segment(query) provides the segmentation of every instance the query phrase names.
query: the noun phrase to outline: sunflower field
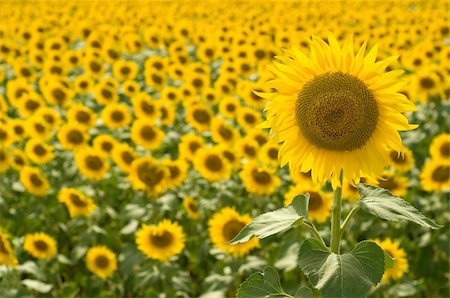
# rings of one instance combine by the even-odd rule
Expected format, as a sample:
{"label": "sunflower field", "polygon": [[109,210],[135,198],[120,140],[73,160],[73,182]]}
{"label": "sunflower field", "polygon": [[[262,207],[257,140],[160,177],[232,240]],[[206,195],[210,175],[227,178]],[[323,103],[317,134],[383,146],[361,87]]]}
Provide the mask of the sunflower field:
{"label": "sunflower field", "polygon": [[2,0],[0,4],[0,297],[330,297],[450,297],[449,193],[450,189],[450,2],[442,0],[362,1],[62,1]]}

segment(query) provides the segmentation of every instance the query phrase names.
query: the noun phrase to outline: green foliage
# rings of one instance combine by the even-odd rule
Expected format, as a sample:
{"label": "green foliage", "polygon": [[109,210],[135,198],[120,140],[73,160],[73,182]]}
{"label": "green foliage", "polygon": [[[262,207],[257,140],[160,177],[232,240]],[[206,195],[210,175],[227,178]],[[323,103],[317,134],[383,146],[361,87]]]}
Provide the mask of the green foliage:
{"label": "green foliage", "polygon": [[300,288],[294,296],[289,294],[284,291],[281,285],[280,278],[275,268],[271,267],[266,267],[263,272],[258,272],[251,275],[246,281],[242,283],[237,293],[238,298],[270,297],[286,297],[307,298],[312,297],[312,291],[308,288],[304,287]]}
{"label": "green foliage", "polygon": [[265,213],[257,217],[250,223],[243,228],[240,233],[235,236],[228,244],[235,244],[248,241],[251,237],[256,236],[262,239],[286,230],[293,226],[298,220],[307,219],[308,206],[309,198],[309,194],[303,194],[295,197],[291,203],[287,206],[274,211]]}
{"label": "green foliage", "polygon": [[372,285],[378,284],[384,272],[384,254],[382,249],[374,243],[369,241],[362,241],[348,254],[339,255],[330,252],[319,240],[312,238],[305,240],[300,248],[299,259],[299,263],[300,267],[315,287],[320,290],[322,295],[326,298],[346,297],[364,297],[368,292]]}
{"label": "green foliage", "polygon": [[442,227],[426,217],[406,201],[391,194],[388,190],[364,184],[359,184],[358,188],[362,198],[359,203],[362,210],[377,216],[383,219],[394,221],[406,220],[411,221],[422,226],[434,229],[438,229]]}

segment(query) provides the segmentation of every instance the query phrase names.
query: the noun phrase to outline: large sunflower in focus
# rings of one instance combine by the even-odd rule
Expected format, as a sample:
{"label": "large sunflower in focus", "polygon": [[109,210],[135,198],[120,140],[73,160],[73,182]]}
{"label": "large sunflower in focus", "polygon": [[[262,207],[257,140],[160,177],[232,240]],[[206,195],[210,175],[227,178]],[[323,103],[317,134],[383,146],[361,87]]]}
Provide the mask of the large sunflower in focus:
{"label": "large sunflower in focus", "polygon": [[294,172],[307,172],[311,170],[311,175],[314,182],[323,182],[330,178],[334,189],[340,185],[339,178],[342,169],[346,178],[357,183],[361,177],[377,177],[388,163],[387,149],[392,149],[398,152],[402,150],[402,141],[398,131],[415,129],[416,125],[410,125],[407,118],[402,113],[415,110],[415,105],[399,92],[406,82],[398,77],[404,72],[400,70],[385,72],[386,67],[398,57],[392,57],[376,62],[378,46],[374,46],[365,56],[366,44],[365,42],[355,56],[352,38],[347,39],[341,48],[334,36],[330,34],[327,42],[313,36],[310,46],[310,54],[306,55],[296,48],[286,51],[284,56],[278,56],[271,70],[278,78],[270,82],[269,86],[278,91],[274,93],[256,93],[271,100],[266,107],[267,119],[260,127],[270,128],[271,135],[282,144],[279,155],[282,167],[288,163]]}

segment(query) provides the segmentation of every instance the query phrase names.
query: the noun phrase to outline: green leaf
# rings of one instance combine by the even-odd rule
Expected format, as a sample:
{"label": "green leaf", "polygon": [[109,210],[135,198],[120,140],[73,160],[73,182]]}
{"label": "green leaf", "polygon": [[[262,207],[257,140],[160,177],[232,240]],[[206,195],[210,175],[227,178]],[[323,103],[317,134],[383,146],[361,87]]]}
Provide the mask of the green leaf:
{"label": "green leaf", "polygon": [[32,290],[34,290],[40,293],[46,293],[50,292],[53,287],[51,284],[47,284],[37,280],[28,279],[24,279],[22,282],[23,285]]}
{"label": "green leaf", "polygon": [[289,205],[271,212],[265,213],[256,217],[253,221],[244,227],[228,244],[236,244],[245,242],[251,239],[252,236],[256,236],[262,239],[275,234],[286,230],[292,226],[296,222],[301,219],[306,219],[307,215],[309,198],[309,194],[303,194],[295,197]]}
{"label": "green leaf", "polygon": [[320,291],[324,298],[333,297],[364,297],[368,292],[372,285],[376,285],[380,281],[384,271],[384,254],[382,249],[373,242],[365,241],[358,243],[351,253],[339,255],[331,252],[318,239],[310,238],[303,242],[300,248],[299,259],[299,263],[300,267],[314,286]]}
{"label": "green leaf", "polygon": [[359,184],[358,188],[362,198],[359,202],[362,210],[377,216],[383,219],[394,221],[406,220],[411,221],[422,226],[434,229],[438,229],[442,227],[426,217],[406,201],[391,194],[388,190],[364,184]]}
{"label": "green leaf", "polygon": [[311,289],[306,287],[301,287],[296,293],[294,296],[294,298],[313,298],[313,293]]}
{"label": "green leaf", "polygon": [[281,286],[279,276],[275,268],[271,267],[266,267],[263,272],[258,272],[251,275],[247,280],[242,283],[237,292],[237,297],[240,298],[269,297],[293,297],[285,293]]}
{"label": "green leaf", "polygon": [[395,264],[395,258],[391,257],[387,252],[383,250],[384,254],[384,258],[385,270],[389,268],[392,268]]}

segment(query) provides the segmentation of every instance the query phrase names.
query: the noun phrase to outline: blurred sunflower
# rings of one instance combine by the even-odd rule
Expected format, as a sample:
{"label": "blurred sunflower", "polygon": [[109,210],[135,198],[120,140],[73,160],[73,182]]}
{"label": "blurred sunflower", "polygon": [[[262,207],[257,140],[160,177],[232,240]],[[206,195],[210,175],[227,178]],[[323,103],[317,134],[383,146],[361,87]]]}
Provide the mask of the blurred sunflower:
{"label": "blurred sunflower", "polygon": [[93,141],[93,148],[104,154],[104,155],[110,157],[113,151],[113,150],[117,143],[117,141],[115,138],[108,134],[99,134],[101,135],[97,135]]}
{"label": "blurred sunflower", "polygon": [[182,159],[175,160],[165,159],[161,162],[169,169],[170,174],[168,180],[168,187],[170,188],[178,186],[182,184],[186,178],[187,176],[188,165],[186,161]]}
{"label": "blurred sunflower", "polygon": [[211,122],[213,118],[213,116],[210,110],[205,106],[201,104],[195,104],[189,105],[187,108],[186,115],[186,119],[187,123],[191,125],[194,128],[199,131],[205,131],[210,129]]}
{"label": "blurred sunflower", "polygon": [[407,192],[408,188],[408,178],[404,176],[394,175],[394,173],[387,171],[386,170],[378,180],[377,183],[379,187],[389,190],[390,192],[396,196],[401,197],[405,196]]}
{"label": "blurred sunflower", "polygon": [[244,165],[242,170],[239,175],[246,189],[251,193],[262,195],[271,195],[277,189],[281,182],[280,178],[279,178],[274,174],[274,170],[269,168],[265,166],[259,166],[257,161],[250,161]]}
{"label": "blurred sunflower", "polygon": [[403,148],[398,130],[409,130],[415,128],[402,113],[415,110],[415,105],[398,92],[406,82],[397,78],[404,72],[400,70],[384,73],[386,67],[397,58],[392,57],[376,62],[378,47],[374,46],[364,58],[366,42],[354,56],[352,39],[347,39],[342,48],[334,36],[330,34],[327,43],[314,36],[311,43],[311,54],[309,58],[295,47],[286,51],[284,56],[278,56],[272,71],[279,78],[270,82],[270,87],[277,89],[277,93],[257,93],[271,100],[266,107],[267,119],[260,127],[271,129],[271,133],[278,142],[283,142],[280,153],[282,167],[288,163],[296,171],[306,172],[311,170],[311,175],[314,182],[323,182],[330,178],[333,188],[340,186],[339,177],[342,170],[346,178],[357,183],[361,176],[373,177],[381,173],[389,161],[385,151],[390,148],[399,152]]}
{"label": "blurred sunflower", "polygon": [[108,172],[109,168],[109,163],[104,159],[104,155],[99,152],[93,148],[87,146],[75,152],[75,160],[78,168],[81,174],[87,178],[91,180],[101,180],[106,173]]}
{"label": "blurred sunflower", "polygon": [[40,139],[38,138],[34,138],[28,140],[25,146],[25,151],[27,155],[30,160],[37,164],[44,164],[53,159],[54,157],[53,148],[54,150],[53,146],[48,145]]}
{"label": "blurred sunflower", "polygon": [[151,259],[156,259],[163,262],[168,260],[174,256],[181,253],[185,245],[185,235],[181,226],[177,222],[172,222],[168,219],[164,219],[156,225],[151,226],[144,224],[136,234],[136,242],[138,249]]}
{"label": "blurred sunflower", "polygon": [[180,157],[187,159],[185,160],[193,161],[196,155],[200,149],[204,147],[204,141],[202,137],[194,134],[190,133],[186,134],[181,137],[181,141],[179,144],[179,153]]}
{"label": "blurred sunflower", "polygon": [[429,149],[431,156],[432,159],[440,159],[448,161],[450,160],[450,134],[446,133],[442,133],[434,137]]}
{"label": "blurred sunflower", "polygon": [[396,150],[389,150],[389,162],[390,166],[391,166],[398,171],[405,172],[407,172],[411,170],[415,163],[415,160],[412,151],[408,148],[404,146],[403,145],[403,149],[399,152],[394,151]]}
{"label": "blurred sunflower", "polygon": [[12,168],[18,171],[19,171],[29,164],[28,160],[25,154],[22,150],[15,148],[17,149],[12,150],[9,155],[9,163]]}
{"label": "blurred sunflower", "polygon": [[42,232],[31,234],[26,234],[25,237],[23,246],[25,250],[29,253],[34,257],[41,259],[48,259],[53,257],[57,252],[57,244],[54,238]]}
{"label": "blurred sunflower", "polygon": [[134,189],[143,190],[152,195],[156,195],[160,193],[166,189],[169,182],[170,172],[167,167],[162,165],[157,161],[149,156],[138,158],[132,162],[131,169],[129,176],[129,180],[130,180]]}
{"label": "blurred sunflower", "polygon": [[197,219],[200,217],[200,213],[198,209],[198,203],[194,198],[190,197],[185,197],[182,203],[185,210],[189,218],[193,219]]}
{"label": "blurred sunflower", "polygon": [[8,234],[2,231],[0,231],[0,265],[5,265],[14,268],[16,268],[18,264],[18,261],[12,249]]}
{"label": "blurred sunflower", "polygon": [[141,118],[134,121],[131,128],[131,138],[134,143],[148,150],[153,150],[159,148],[163,140],[165,135],[163,131],[156,126],[153,122],[148,120],[149,119]]}
{"label": "blurred sunflower", "polygon": [[67,122],[71,123],[75,123],[80,126],[86,129],[88,129],[94,127],[96,122],[97,117],[96,113],[95,113],[89,108],[80,103],[79,103],[72,105],[68,111],[67,112]]}
{"label": "blurred sunflower", "polygon": [[132,118],[128,106],[124,104],[109,104],[101,111],[101,117],[106,127],[113,129],[117,129],[124,128],[131,122]]}
{"label": "blurred sunflower", "polygon": [[126,173],[129,173],[131,169],[132,162],[136,159],[137,155],[133,148],[131,147],[126,143],[119,143],[113,147],[112,158],[114,162],[118,165],[120,169]]}
{"label": "blurred sunflower", "polygon": [[114,252],[102,245],[98,245],[100,246],[95,246],[88,249],[86,256],[86,265],[89,271],[90,271],[100,278],[105,279],[111,276],[117,269],[117,258]]}
{"label": "blurred sunflower", "polygon": [[248,214],[240,215],[233,207],[225,207],[212,215],[208,222],[209,230],[209,235],[214,246],[225,252],[234,256],[241,257],[247,254],[251,250],[259,246],[259,238],[255,237],[246,242],[233,245],[226,244],[231,240],[248,224],[253,220]]}
{"label": "blurred sunflower", "polygon": [[142,92],[132,97],[132,102],[134,113],[137,118],[145,118],[149,120],[155,120],[161,116],[160,107],[160,102],[156,100],[152,100],[152,98],[146,93]]}
{"label": "blurred sunflower", "polygon": [[205,147],[200,149],[194,160],[194,166],[197,171],[202,175],[202,177],[210,181],[216,181],[230,178],[232,168],[230,164],[224,157],[221,152],[219,148],[215,147]]}
{"label": "blurred sunflower", "polygon": [[400,243],[397,241],[393,241],[389,238],[383,239],[385,240],[376,239],[373,241],[377,244],[390,256],[394,259],[394,266],[390,268],[386,269],[382,278],[382,281],[395,280],[400,280],[408,269],[408,264],[406,252],[400,247]]}
{"label": "blurred sunflower", "polygon": [[311,186],[298,184],[290,187],[288,192],[284,195],[284,204],[285,206],[291,203],[294,198],[298,195],[302,194],[309,193],[310,196],[308,208],[308,216],[310,220],[314,220],[320,223],[324,223],[329,218],[331,209],[332,201],[332,197],[330,193],[326,193],[321,191],[321,185]]}
{"label": "blurred sunflower", "polygon": [[73,188],[62,188],[58,194],[58,201],[65,204],[69,212],[70,217],[84,216],[88,216],[97,208],[93,200],[79,191]]}
{"label": "blurred sunflower", "polygon": [[429,191],[448,191],[450,188],[450,160],[441,160],[430,160],[424,165],[420,174],[420,182],[424,190]]}
{"label": "blurred sunflower", "polygon": [[46,196],[50,190],[50,186],[48,180],[44,177],[39,169],[27,166],[24,166],[20,171],[20,181],[26,189],[30,193],[37,196]]}

